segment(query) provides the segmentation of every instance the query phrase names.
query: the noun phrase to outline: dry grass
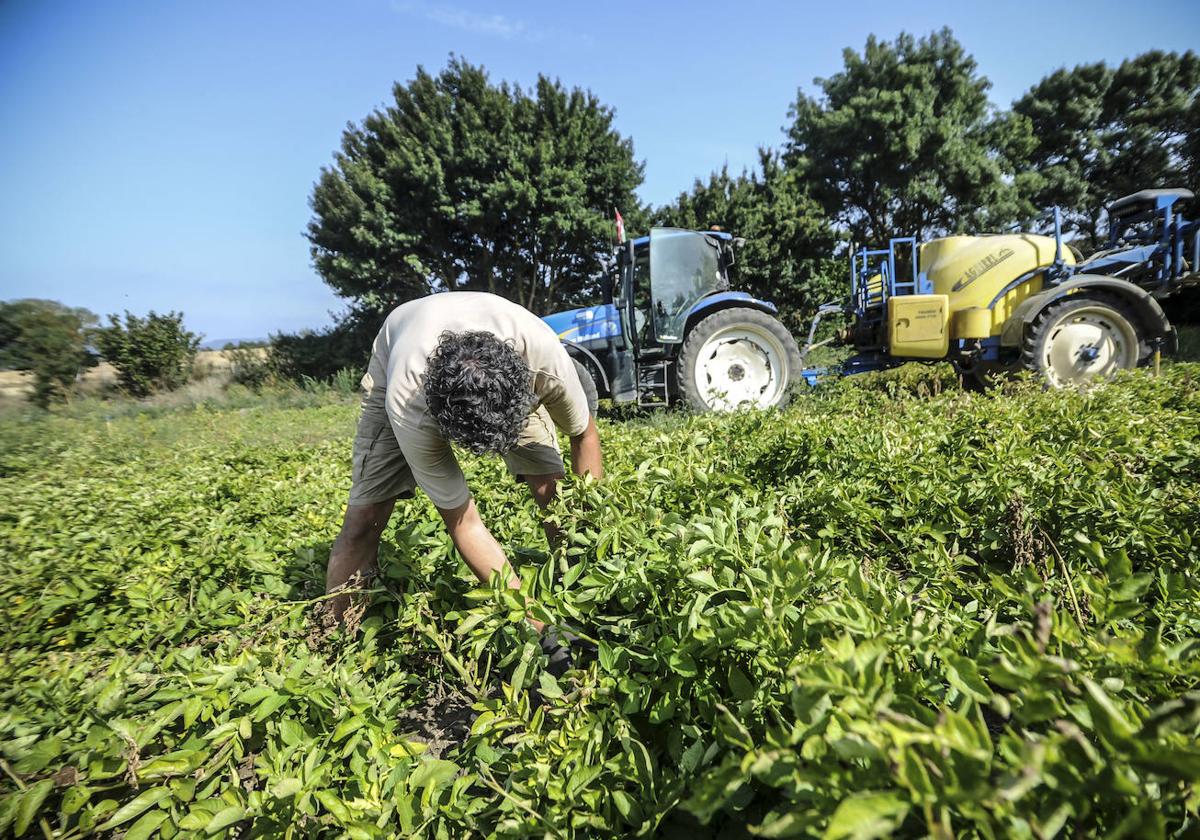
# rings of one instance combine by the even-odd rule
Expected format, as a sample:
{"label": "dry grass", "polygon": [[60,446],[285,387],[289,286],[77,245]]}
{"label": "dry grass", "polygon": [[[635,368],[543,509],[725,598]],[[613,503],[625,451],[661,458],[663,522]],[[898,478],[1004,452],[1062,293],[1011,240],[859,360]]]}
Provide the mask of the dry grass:
{"label": "dry grass", "polygon": [[[195,402],[215,396],[230,380],[231,362],[228,350],[206,350],[198,352],[193,373],[194,381],[180,390],[186,397],[181,402]],[[87,369],[77,382],[76,391],[80,396],[106,396],[115,393],[117,385],[117,373],[113,366],[104,361],[95,367]],[[29,373],[21,371],[0,371],[0,403],[24,401],[32,390],[32,378]],[[266,348],[257,348],[258,352],[266,353]]]}

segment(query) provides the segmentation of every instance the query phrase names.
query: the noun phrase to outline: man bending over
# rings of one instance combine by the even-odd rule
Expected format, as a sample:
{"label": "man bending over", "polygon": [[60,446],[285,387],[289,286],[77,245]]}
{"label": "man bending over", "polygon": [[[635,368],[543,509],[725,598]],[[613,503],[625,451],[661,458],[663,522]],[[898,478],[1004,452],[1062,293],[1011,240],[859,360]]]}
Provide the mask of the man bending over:
{"label": "man bending over", "polygon": [[[450,443],[479,454],[500,453],[512,473],[526,482],[536,503],[543,508],[555,497],[564,469],[553,426],[570,436],[573,472],[603,477],[599,436],[573,363],[551,328],[524,308],[495,295],[470,291],[436,294],[400,305],[388,316],[378,334],[363,385],[366,392],[354,442],[352,485],[341,531],[333,545],[327,571],[326,592],[341,590],[357,575],[365,578],[374,572],[380,538],[398,498],[410,498],[418,486],[432,499],[457,549],[480,582],[500,572],[510,587],[519,588],[519,580],[506,565],[505,553],[481,519]],[[330,599],[329,608],[339,622],[349,602],[349,593]]]}

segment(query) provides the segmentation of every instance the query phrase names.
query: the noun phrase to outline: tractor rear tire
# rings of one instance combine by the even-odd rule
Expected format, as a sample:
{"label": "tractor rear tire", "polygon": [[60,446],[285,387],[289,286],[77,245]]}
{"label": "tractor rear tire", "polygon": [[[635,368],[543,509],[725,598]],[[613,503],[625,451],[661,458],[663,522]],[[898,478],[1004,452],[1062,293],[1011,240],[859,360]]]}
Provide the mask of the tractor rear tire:
{"label": "tractor rear tire", "polygon": [[596,418],[598,410],[598,389],[593,376],[588,366],[582,363],[577,359],[572,359],[578,377],[586,397],[589,413],[592,418]]}
{"label": "tractor rear tire", "polygon": [[717,312],[704,318],[692,328],[682,345],[678,359],[677,376],[679,391],[693,409],[701,411],[727,411],[746,406],[766,408],[785,406],[790,399],[793,386],[800,381],[801,359],[795,339],[779,320],[760,310],[743,307],[736,307]]}
{"label": "tractor rear tire", "polygon": [[1054,303],[1041,312],[1028,331],[1022,349],[1023,365],[1039,373],[1050,388],[1083,388],[1099,380],[1112,378],[1119,370],[1136,368],[1144,355],[1139,331],[1140,323],[1128,306],[1118,299],[1109,296],[1077,294]]}

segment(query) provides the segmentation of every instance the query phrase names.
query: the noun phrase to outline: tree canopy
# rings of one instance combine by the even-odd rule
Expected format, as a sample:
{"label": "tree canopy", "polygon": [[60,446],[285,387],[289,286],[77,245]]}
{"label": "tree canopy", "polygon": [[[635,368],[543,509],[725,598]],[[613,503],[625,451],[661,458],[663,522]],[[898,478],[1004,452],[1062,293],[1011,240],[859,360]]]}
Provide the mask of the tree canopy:
{"label": "tree canopy", "polygon": [[183,326],[183,312],[156,313],[152,309],[145,318],[125,312],[123,323],[117,315],[109,314],[109,325],[93,329],[92,335],[103,358],[116,369],[121,386],[130,395],[144,397],[159,391],[170,390],[185,384],[192,374],[194,360],[202,337],[189,331]]}
{"label": "tree canopy", "polygon": [[845,273],[842,263],[832,258],[839,238],[823,209],[810,195],[795,171],[785,167],[777,153],[761,148],[758,170],[731,177],[726,166],[711,175],[707,182],[697,180],[692,189],[655,213],[656,223],[694,229],[707,229],[715,225],[746,239],[738,254],[736,272],[739,288],[779,304],[784,317],[796,327],[821,304],[844,295]]}
{"label": "tree canopy", "polygon": [[28,371],[33,375],[32,401],[43,407],[65,399],[71,385],[84,367],[95,364],[95,357],[88,349],[88,329],[98,321],[96,315],[85,309],[68,307],[55,301],[34,299],[0,302],[0,368]]}
{"label": "tree canopy", "polygon": [[482,68],[454,58],[438,76],[419,69],[413,81],[393,87],[394,103],[346,129],[334,166],[323,170],[310,199],[314,215],[307,232],[317,270],[336,291],[380,312],[407,299],[442,290],[482,290],[504,295],[539,313],[561,303],[584,299],[595,292],[592,279],[600,267],[596,256],[611,244],[613,207],[636,213],[635,189],[642,181],[642,165],[634,160],[632,143],[613,129],[613,112],[589,92],[540,76],[531,92],[507,83],[493,84]]}
{"label": "tree canopy", "polygon": [[381,314],[402,301],[440,290],[473,289],[499,293],[539,313],[597,301],[598,256],[612,244],[612,208],[620,208],[633,235],[651,222],[703,229],[715,224],[746,240],[736,271],[741,288],[779,303],[794,327],[821,303],[846,294],[844,256],[847,244],[884,244],[890,237],[998,230],[1054,203],[1064,208],[1068,231],[1090,246],[1100,237],[1106,203],[1138,188],[1183,185],[1200,192],[1200,60],[1195,53],[1147,52],[1113,67],[1100,63],[1053,71],[1003,111],[988,101],[990,83],[961,43],[945,28],[921,38],[903,32],[891,42],[871,36],[861,51],[846,49],[841,69],[797,94],[779,149],[761,148],[757,166],[736,175],[722,167],[662,208],[643,208],[634,193],[643,178],[630,141],[613,128],[614,112],[589,92],[540,76],[532,89],[490,80],[483,68],[455,58],[436,76],[420,68],[411,82],[395,85],[392,103],[346,129],[340,151],[315,185],[308,233],[317,270],[352,306],[345,325],[297,344],[292,354],[303,369],[325,369],[303,360],[323,358],[333,345],[363,349]]}
{"label": "tree canopy", "polygon": [[1041,80],[1014,103],[1012,114],[1025,120],[1030,139],[1028,147],[1015,157],[1024,174],[1019,183],[1024,194],[1037,207],[1057,205],[1065,210],[1065,227],[1081,234],[1086,245],[1100,242],[1105,206],[1114,199],[1147,187],[1200,186],[1196,120],[1200,107],[1200,57],[1191,51],[1181,54],[1152,51],[1122,62],[1116,69],[1099,62],[1055,71]]}
{"label": "tree canopy", "polygon": [[899,234],[924,236],[971,229],[1013,216],[1018,210],[1004,159],[995,152],[995,133],[1002,128],[995,120],[986,95],[990,85],[972,58],[947,29],[920,39],[903,33],[892,43],[870,37],[862,54],[846,49],[843,70],[827,78],[815,80],[821,95],[813,98],[801,91],[791,109],[784,160],[808,184],[813,196],[856,242],[878,242]]}

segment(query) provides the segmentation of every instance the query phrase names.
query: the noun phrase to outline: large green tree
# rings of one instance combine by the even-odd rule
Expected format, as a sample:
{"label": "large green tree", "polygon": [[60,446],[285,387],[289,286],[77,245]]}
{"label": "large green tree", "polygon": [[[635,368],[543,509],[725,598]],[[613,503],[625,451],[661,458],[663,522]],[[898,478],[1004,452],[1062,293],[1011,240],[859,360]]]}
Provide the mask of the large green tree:
{"label": "large green tree", "polygon": [[436,77],[420,68],[411,82],[394,86],[392,104],[347,127],[333,166],[323,170],[310,198],[313,214],[308,230],[315,267],[336,292],[354,300],[361,310],[381,312],[400,302],[440,290],[480,290],[498,293],[541,313],[591,296],[600,253],[607,249],[613,237],[612,208],[636,212],[635,189],[642,180],[642,166],[634,160],[632,143],[613,129],[613,113],[590,93],[541,76],[531,92],[507,83],[493,84],[483,69],[456,58]]}
{"label": "large green tree", "polygon": [[29,371],[33,379],[32,401],[43,407],[66,398],[73,383],[83,368],[95,363],[95,358],[88,348],[88,328],[97,322],[96,315],[85,309],[68,307],[55,301],[36,299],[23,299],[0,303],[0,368]]}
{"label": "large green tree", "polygon": [[848,232],[856,243],[879,243],[893,236],[914,234],[920,236],[988,228],[1019,215],[1023,209],[1012,186],[1005,158],[997,153],[998,133],[1011,130],[1008,122],[996,120],[987,98],[989,83],[949,29],[921,38],[902,33],[893,43],[869,37],[862,55],[847,48],[842,71],[816,82],[821,94],[813,97],[801,91],[791,110],[784,161],[803,178],[813,196]]}
{"label": "large green tree", "polygon": [[746,240],[738,254],[736,272],[739,288],[779,304],[783,318],[794,328],[801,327],[819,305],[846,295],[844,265],[833,257],[838,239],[822,207],[810,196],[794,170],[785,169],[777,153],[760,148],[758,169],[733,177],[725,166],[706,181],[697,180],[690,192],[680,194],[673,203],[656,211],[656,223],[694,229],[706,229],[714,225]]}
{"label": "large green tree", "polygon": [[1037,206],[1057,205],[1064,210],[1066,229],[1077,232],[1088,247],[1101,241],[1105,205],[1115,198],[1145,188],[1183,185],[1200,189],[1200,57],[1191,51],[1180,54],[1153,50],[1123,62],[1116,69],[1098,62],[1055,71],[1041,80],[1013,104],[1013,118],[1023,120],[1029,137],[1028,148],[1012,156],[1023,171],[1017,182],[1025,196]]}

